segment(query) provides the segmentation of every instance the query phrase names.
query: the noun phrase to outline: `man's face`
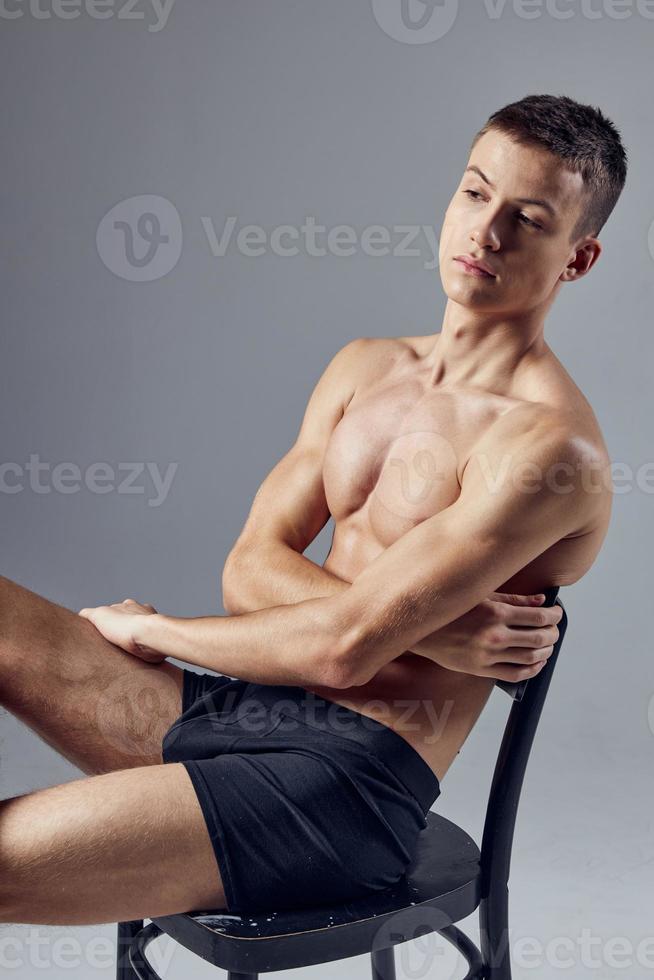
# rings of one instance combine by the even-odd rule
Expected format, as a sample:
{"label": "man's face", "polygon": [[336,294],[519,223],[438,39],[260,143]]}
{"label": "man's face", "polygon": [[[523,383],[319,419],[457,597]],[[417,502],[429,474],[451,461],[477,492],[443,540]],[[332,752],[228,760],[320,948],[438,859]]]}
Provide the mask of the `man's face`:
{"label": "man's face", "polygon": [[[521,314],[547,301],[569,262],[574,258],[579,242],[570,242],[570,234],[579,216],[584,198],[584,187],[581,175],[567,171],[557,157],[542,148],[519,145],[502,133],[492,130],[483,135],[473,149],[460,183],[446,211],[440,237],[439,256],[441,280],[447,296],[455,302],[475,310]],[[456,256],[471,256],[489,265],[496,277],[471,275]],[[550,205],[551,211],[544,204],[526,203],[525,199],[541,200]]]}

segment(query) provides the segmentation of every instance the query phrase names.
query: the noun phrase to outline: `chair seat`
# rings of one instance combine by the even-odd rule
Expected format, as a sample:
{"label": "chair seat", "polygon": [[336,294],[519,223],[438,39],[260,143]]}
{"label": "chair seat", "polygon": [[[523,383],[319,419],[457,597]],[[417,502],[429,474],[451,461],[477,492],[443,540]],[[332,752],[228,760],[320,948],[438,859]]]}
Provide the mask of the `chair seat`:
{"label": "chair seat", "polygon": [[160,929],[181,944],[214,965],[233,972],[254,973],[295,968],[339,959],[389,947],[444,927],[469,915],[478,907],[480,899],[480,851],[473,839],[457,825],[437,813],[428,812],[426,828],[420,834],[414,860],[397,886],[344,905],[257,913],[247,916],[238,916],[219,910],[202,910],[151,919]]}

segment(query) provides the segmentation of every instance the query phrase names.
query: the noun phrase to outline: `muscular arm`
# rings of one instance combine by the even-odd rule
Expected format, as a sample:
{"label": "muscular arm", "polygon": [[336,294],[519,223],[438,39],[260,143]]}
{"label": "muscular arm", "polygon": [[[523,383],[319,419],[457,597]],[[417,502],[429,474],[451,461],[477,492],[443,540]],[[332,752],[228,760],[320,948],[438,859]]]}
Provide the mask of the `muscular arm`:
{"label": "muscular arm", "polygon": [[303,553],[330,518],[322,477],[323,459],[328,442],[355,390],[375,342],[374,338],[359,338],[348,343],[336,353],[318,381],[309,399],[295,443],[265,478],[254,497],[246,522],[225,563],[222,576],[222,596],[224,609],[230,614],[239,614],[278,605],[296,603],[307,599],[333,596],[344,590],[349,584],[306,558]]}
{"label": "muscular arm", "polygon": [[[322,480],[323,455],[328,441],[354,391],[361,370],[361,359],[371,360],[375,354],[372,338],[362,338],[343,347],[330,363],[311,396],[296,443],[265,479],[254,498],[246,524],[225,564],[222,580],[223,606],[230,616],[308,600],[343,595],[351,584],[314,563],[302,554],[330,517]],[[501,626],[506,655],[502,658],[499,648],[491,651],[498,661],[509,661],[524,668],[523,658],[515,655],[517,647],[545,648],[551,641],[549,625],[534,618],[531,632],[525,636],[522,625],[529,622],[523,615],[514,617],[514,606],[495,603],[484,607],[485,615],[474,618],[455,617],[450,623],[441,625],[396,654],[414,653],[440,664],[451,666],[453,656],[459,670],[478,672],[478,660],[485,655],[488,644],[485,627],[491,612]],[[535,638],[538,632],[544,635],[542,640]],[[509,665],[502,663],[505,675]]]}
{"label": "muscular arm", "polygon": [[340,618],[350,624],[351,636],[346,648],[352,685],[364,684],[400,652],[462,615],[566,536],[582,533],[595,519],[602,504],[596,481],[603,464],[599,449],[574,434],[574,420],[530,403],[502,416],[480,439],[463,471],[460,495],[452,505],[408,531],[365,568],[338,600]]}
{"label": "muscular arm", "polygon": [[[138,617],[142,631],[136,642],[182,660],[255,682],[343,687],[365,684],[385,665],[421,639],[465,613],[564,536],[578,532],[590,520],[597,498],[589,494],[584,465],[594,463],[592,448],[571,437],[565,426],[532,410],[517,409],[503,418],[483,437],[464,470],[460,496],[454,504],[410,530],[371,563],[347,588],[335,595],[228,617],[175,618],[157,615]],[[566,492],[561,492],[554,472],[563,465],[569,475]]]}
{"label": "muscular arm", "polygon": [[[214,649],[217,660],[205,659],[180,637],[179,627],[196,631],[201,627],[179,619],[173,636],[174,619],[159,622],[158,639],[173,656],[248,680],[272,683],[316,683],[315,669],[320,671],[320,683],[325,683],[329,665],[321,654],[317,665],[307,654],[306,642],[295,652],[296,662],[289,666],[286,660],[275,662],[276,631],[287,629],[282,610],[310,600],[337,596],[350,584],[312,562],[302,554],[330,518],[322,480],[322,459],[332,431],[339,422],[362,374],[364,359],[370,359],[374,338],[357,338],[338,350],[327,366],[310,396],[295,443],[265,478],[253,500],[246,523],[226,561],[222,576],[222,601],[229,618],[205,617],[203,627],[221,631],[221,636],[230,637],[231,649],[222,654]],[[251,615],[270,610],[270,617]],[[144,625],[153,633],[156,621]],[[310,606],[301,608],[309,615]]]}
{"label": "muscular arm", "polygon": [[[249,571],[242,570],[239,577],[232,573],[230,593],[223,591],[223,606],[229,615],[238,615],[278,605],[293,604],[308,599],[336,596],[345,592],[351,583],[318,565],[280,541],[273,541],[267,546],[253,548],[249,558]],[[441,644],[439,631],[435,630],[429,637],[413,644],[412,649],[401,652],[418,654],[429,659],[435,659]]]}
{"label": "muscular arm", "polygon": [[[231,615],[254,611],[277,605],[292,604],[308,599],[335,596],[347,589],[350,583],[321,567],[283,542],[273,540],[259,545],[253,544],[248,554],[241,557],[238,570],[232,566],[229,571],[229,587],[223,587],[223,607]],[[227,582],[227,568],[224,577]]]}
{"label": "muscular arm", "polygon": [[359,338],[341,347],[322,374],[308,402],[295,444],[266,477],[254,498],[247,521],[226,562],[222,577],[223,605],[229,616],[188,619],[158,615],[139,619],[137,642],[183,661],[256,682],[335,685],[331,656],[338,656],[346,628],[332,613],[331,601],[348,589],[351,584],[317,565],[301,554],[330,518],[322,477],[323,456],[330,436],[354,393],[366,360],[372,356],[373,338]]}

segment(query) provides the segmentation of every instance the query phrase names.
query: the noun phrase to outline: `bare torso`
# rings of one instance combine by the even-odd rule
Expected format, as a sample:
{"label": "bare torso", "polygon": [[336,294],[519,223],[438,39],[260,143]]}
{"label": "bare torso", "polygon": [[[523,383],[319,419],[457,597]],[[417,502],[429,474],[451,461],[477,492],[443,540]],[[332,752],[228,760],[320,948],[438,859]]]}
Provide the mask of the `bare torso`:
{"label": "bare torso", "polygon": [[[452,504],[460,493],[460,476],[478,436],[500,415],[527,400],[574,411],[575,433],[585,437],[605,455],[606,448],[591,406],[548,347],[545,355],[527,375],[515,377],[510,398],[472,387],[436,387],[428,383],[430,370],[427,358],[434,346],[434,336],[376,338],[371,347],[359,384],[329,442],[322,465],[325,494],[335,524],[332,545],[323,567],[349,583],[378,555],[412,527]],[[494,679],[450,671],[416,654],[406,653],[385,666],[367,684],[349,688],[312,687],[307,689],[376,719],[394,729],[414,747],[441,780],[480,716],[495,683]],[[601,490],[602,502],[586,526],[563,538],[497,589],[526,594],[577,582],[593,564],[606,533],[610,510],[610,491]]]}

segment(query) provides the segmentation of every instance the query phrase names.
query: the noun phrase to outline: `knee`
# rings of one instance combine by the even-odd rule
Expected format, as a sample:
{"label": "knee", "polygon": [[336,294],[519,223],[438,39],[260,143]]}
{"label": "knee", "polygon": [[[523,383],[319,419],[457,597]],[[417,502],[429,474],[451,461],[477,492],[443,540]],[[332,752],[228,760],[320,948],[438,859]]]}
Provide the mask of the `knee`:
{"label": "knee", "polygon": [[18,796],[0,801],[0,922],[21,922],[19,918],[11,917],[17,915],[20,887],[19,858],[17,852],[12,806],[22,797]]}

